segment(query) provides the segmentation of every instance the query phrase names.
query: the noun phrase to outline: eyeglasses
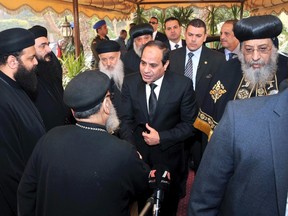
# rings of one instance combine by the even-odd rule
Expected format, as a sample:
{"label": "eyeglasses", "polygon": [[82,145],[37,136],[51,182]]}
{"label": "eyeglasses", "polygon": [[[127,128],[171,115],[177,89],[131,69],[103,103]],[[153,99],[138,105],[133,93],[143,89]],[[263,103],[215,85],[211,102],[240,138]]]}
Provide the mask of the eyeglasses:
{"label": "eyeglasses", "polygon": [[151,21],[150,21],[149,24],[153,24],[154,25],[158,23]]}
{"label": "eyeglasses", "polygon": [[272,48],[273,47],[266,46],[262,46],[257,48],[256,49],[251,47],[244,47],[243,50],[246,55],[250,55],[254,53],[256,51],[261,54],[268,54],[269,52]]}

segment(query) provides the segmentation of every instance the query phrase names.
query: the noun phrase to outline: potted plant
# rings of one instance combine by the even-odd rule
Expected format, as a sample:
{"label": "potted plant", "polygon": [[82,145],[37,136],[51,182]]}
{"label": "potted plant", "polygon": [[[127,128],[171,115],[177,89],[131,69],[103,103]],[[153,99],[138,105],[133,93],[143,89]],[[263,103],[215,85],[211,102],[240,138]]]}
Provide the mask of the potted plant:
{"label": "potted plant", "polygon": [[70,81],[73,78],[86,69],[87,69],[86,65],[85,64],[85,57],[82,51],[81,54],[76,58],[75,59],[75,54],[68,53],[63,55],[61,60],[59,61],[62,63],[63,71],[63,83],[64,89],[66,86]]}

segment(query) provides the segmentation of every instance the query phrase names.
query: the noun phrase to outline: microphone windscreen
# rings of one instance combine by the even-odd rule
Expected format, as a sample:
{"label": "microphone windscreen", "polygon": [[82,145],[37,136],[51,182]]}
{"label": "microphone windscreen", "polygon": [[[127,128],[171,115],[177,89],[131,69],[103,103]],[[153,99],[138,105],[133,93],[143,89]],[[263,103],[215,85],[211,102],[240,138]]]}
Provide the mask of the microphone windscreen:
{"label": "microphone windscreen", "polygon": [[169,188],[170,182],[170,173],[166,166],[165,166],[161,164],[158,164],[154,166],[150,172],[149,177],[149,182],[150,188],[155,189],[161,189],[166,190]]}

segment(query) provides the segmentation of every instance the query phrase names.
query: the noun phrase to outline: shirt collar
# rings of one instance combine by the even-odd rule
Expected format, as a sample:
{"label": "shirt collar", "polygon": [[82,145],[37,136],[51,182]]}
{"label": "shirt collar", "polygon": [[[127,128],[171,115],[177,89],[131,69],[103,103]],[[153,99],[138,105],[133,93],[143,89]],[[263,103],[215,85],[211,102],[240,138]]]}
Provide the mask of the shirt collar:
{"label": "shirt collar", "polygon": [[192,52],[193,53],[195,57],[199,58],[201,54],[202,50],[202,46],[198,49],[194,51],[190,51],[186,45],[186,54],[187,56],[189,52]]}

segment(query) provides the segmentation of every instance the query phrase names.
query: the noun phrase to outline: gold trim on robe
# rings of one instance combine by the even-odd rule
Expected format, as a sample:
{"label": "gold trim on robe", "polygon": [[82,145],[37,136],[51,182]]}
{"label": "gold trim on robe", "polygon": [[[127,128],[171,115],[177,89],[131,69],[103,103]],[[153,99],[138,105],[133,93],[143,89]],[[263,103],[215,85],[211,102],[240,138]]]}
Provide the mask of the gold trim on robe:
{"label": "gold trim on robe", "polygon": [[248,81],[243,77],[239,85],[234,97],[234,100],[239,99],[243,99],[250,98],[253,93],[255,97],[262,96],[277,94],[279,91],[277,83],[277,79],[276,74],[273,79],[274,80],[268,81],[266,82],[265,86],[258,84],[255,85],[251,87],[251,85],[249,81]]}

